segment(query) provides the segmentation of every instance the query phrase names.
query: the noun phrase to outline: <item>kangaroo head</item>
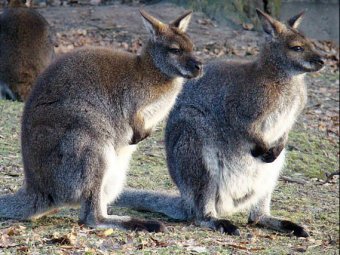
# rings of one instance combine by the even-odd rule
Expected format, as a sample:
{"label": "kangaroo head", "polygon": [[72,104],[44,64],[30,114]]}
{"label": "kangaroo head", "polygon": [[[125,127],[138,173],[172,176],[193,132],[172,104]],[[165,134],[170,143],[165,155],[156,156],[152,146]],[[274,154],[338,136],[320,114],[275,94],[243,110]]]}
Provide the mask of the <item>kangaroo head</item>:
{"label": "kangaroo head", "polygon": [[144,24],[150,35],[150,39],[146,47],[146,51],[150,54],[155,65],[161,72],[170,77],[173,78],[177,77],[192,78],[199,76],[202,72],[202,64],[193,54],[194,46],[189,37],[185,32],[191,18],[192,12],[188,12],[169,24],[165,24],[143,11],[141,11]]}
{"label": "kangaroo head", "polygon": [[302,12],[294,16],[287,21],[287,24],[284,24],[257,9],[258,15],[262,23],[263,29],[267,36],[267,41],[264,47],[264,54],[271,55],[269,56],[275,65],[279,65],[288,72],[297,73],[311,72],[320,70],[323,67],[324,63],[320,54],[315,49],[311,41],[300,32],[297,29],[302,19],[304,13]]}

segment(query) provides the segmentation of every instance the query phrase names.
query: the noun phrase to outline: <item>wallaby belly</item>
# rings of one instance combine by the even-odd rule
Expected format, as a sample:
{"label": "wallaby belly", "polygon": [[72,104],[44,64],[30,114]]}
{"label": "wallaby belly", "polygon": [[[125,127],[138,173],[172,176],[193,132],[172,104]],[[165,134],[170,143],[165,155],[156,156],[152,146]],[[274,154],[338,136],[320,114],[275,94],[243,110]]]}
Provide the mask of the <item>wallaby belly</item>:
{"label": "wallaby belly", "polygon": [[248,209],[266,195],[272,192],[275,186],[281,170],[283,168],[285,156],[284,150],[277,159],[272,163],[264,163],[260,160],[254,158],[250,155],[245,154],[241,158],[234,157],[233,161],[224,162],[224,165],[216,179],[218,189],[216,194],[220,199],[216,199],[216,211],[219,216],[226,216],[236,212]]}
{"label": "wallaby belly", "polygon": [[116,151],[112,145],[107,145],[104,150],[105,169],[101,187],[102,192],[101,193],[102,196],[101,199],[107,202],[102,204],[105,205],[105,208],[102,208],[103,212],[107,213],[106,212],[106,205],[116,199],[125,184],[126,176],[126,172],[128,168],[130,159],[132,155],[136,148],[136,145],[128,145]]}

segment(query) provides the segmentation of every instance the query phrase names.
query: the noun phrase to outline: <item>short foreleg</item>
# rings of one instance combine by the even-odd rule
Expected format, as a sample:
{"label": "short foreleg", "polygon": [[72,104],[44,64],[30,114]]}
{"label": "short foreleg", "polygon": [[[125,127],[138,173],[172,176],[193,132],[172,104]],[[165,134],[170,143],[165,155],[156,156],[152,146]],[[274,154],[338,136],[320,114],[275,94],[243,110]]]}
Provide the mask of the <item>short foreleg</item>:
{"label": "short foreleg", "polygon": [[261,158],[262,161],[266,163],[271,163],[275,161],[279,156],[284,148],[288,139],[288,137],[285,133],[274,145],[274,146],[269,148],[264,142],[260,142],[256,143],[255,147],[251,152],[252,156]]}
{"label": "short foreleg", "polygon": [[137,144],[148,137],[152,133],[152,129],[145,129],[145,125],[143,117],[138,114],[135,115],[131,122],[131,126],[133,131],[133,135],[130,142],[130,145]]}

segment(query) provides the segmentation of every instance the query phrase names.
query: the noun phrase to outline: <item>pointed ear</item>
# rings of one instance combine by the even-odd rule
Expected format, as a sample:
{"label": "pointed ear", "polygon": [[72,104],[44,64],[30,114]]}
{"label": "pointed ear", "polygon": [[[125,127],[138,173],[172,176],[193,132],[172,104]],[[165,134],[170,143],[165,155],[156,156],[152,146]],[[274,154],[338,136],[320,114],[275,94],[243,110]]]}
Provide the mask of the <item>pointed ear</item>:
{"label": "pointed ear", "polygon": [[163,23],[149,14],[142,10],[140,10],[141,15],[143,20],[144,25],[149,33],[150,33],[152,39],[154,40],[157,35],[158,34],[166,29],[167,25]]}
{"label": "pointed ear", "polygon": [[260,20],[262,24],[263,30],[268,34],[274,37],[281,33],[285,28],[285,26],[280,22],[276,20],[267,14],[258,9],[256,9],[256,11]]}
{"label": "pointed ear", "polygon": [[33,7],[33,0],[26,0],[26,4],[25,2],[26,7],[30,8]]}
{"label": "pointed ear", "polygon": [[192,11],[188,11],[190,12],[186,12],[185,14],[181,16],[171,23],[170,22],[170,26],[173,26],[179,29],[180,31],[185,32],[187,29],[192,16]]}
{"label": "pointed ear", "polygon": [[287,22],[289,26],[295,29],[297,29],[301,22],[303,18],[305,12],[303,11],[298,14],[290,18]]}

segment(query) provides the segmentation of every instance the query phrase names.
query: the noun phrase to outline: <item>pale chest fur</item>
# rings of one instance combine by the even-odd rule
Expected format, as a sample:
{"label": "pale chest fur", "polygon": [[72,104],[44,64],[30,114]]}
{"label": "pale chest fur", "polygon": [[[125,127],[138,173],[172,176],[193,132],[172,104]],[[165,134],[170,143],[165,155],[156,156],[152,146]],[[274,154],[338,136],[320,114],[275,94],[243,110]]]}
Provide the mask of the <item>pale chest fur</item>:
{"label": "pale chest fur", "polygon": [[307,95],[306,88],[303,75],[300,75],[293,78],[291,82],[293,83],[294,90],[290,98],[284,98],[282,102],[279,105],[277,109],[268,116],[262,125],[262,130],[264,139],[267,143],[271,144],[275,142],[285,134],[289,132],[295,122],[297,117],[306,104],[306,99]]}
{"label": "pale chest fur", "polygon": [[141,110],[141,114],[144,120],[144,127],[146,130],[151,129],[155,126],[162,120],[166,117],[175,103],[177,97],[181,90],[183,82],[183,78],[176,78],[172,83],[172,89],[167,92],[168,93],[163,94],[155,101],[145,107]]}

